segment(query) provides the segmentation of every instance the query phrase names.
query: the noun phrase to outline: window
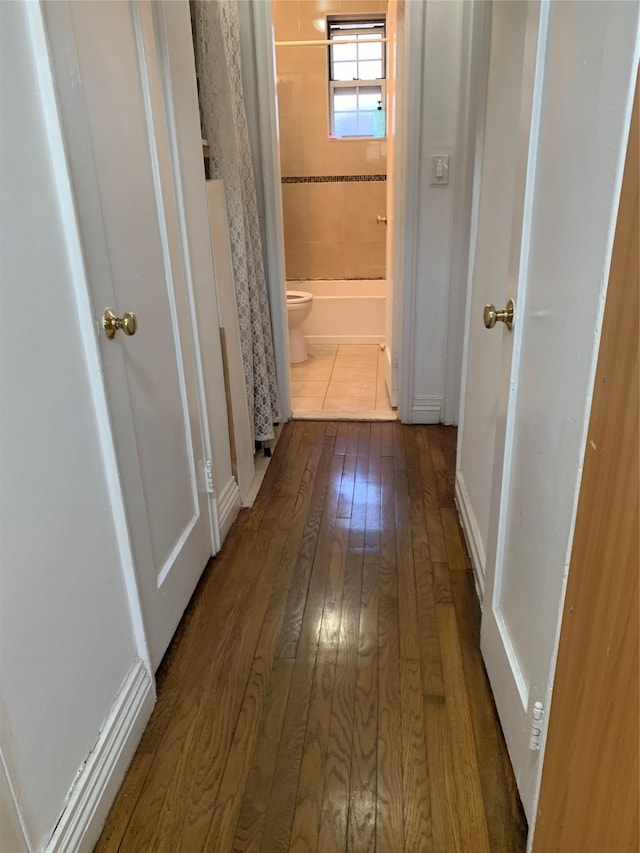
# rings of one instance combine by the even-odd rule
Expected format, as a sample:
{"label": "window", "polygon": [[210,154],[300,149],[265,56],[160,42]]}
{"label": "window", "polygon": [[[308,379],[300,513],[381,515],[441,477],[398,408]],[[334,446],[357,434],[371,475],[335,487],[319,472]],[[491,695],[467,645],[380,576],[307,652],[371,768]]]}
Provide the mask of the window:
{"label": "window", "polygon": [[334,43],[329,46],[329,75],[330,131],[333,137],[358,137],[385,136],[385,127],[377,127],[376,113],[380,105],[384,111],[385,91],[385,53],[386,43],[380,40],[386,35],[385,21],[381,19],[365,19],[336,20],[329,18],[328,23],[328,36]]}

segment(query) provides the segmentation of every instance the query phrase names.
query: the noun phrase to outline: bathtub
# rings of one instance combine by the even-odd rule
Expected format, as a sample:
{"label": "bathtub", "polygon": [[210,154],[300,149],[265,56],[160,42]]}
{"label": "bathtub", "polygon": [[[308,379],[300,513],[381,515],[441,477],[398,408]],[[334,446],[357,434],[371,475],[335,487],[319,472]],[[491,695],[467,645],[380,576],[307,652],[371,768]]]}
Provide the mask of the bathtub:
{"label": "bathtub", "polygon": [[349,344],[383,344],[385,332],[386,280],[376,280],[289,280],[286,284],[287,290],[299,290],[312,293],[314,297],[313,307],[309,316],[303,324],[306,343]]}

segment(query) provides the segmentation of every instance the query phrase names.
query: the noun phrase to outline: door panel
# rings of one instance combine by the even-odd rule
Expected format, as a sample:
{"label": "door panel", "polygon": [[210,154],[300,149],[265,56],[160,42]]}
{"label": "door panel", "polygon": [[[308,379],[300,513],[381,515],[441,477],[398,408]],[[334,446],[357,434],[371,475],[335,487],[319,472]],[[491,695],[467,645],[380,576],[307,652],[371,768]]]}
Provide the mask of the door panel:
{"label": "door panel", "polygon": [[492,6],[489,72],[477,237],[471,298],[463,430],[461,438],[461,467],[470,501],[474,510],[479,533],[477,543],[482,565],[477,569],[482,583],[489,530],[490,495],[493,472],[495,438],[501,387],[499,380],[502,363],[510,365],[514,336],[501,325],[488,333],[482,322],[483,308],[488,302],[502,308],[510,296],[516,299],[517,278],[508,274],[513,245],[519,246],[522,215],[522,194],[525,177],[519,164],[519,148],[522,144],[521,111],[524,53],[528,17],[535,8],[519,2],[502,2]]}
{"label": "door panel", "polygon": [[190,324],[188,283],[185,270],[186,237],[181,234],[175,196],[176,176],[168,130],[154,15],[161,12],[146,3],[77,2],[46,5],[54,57],[75,48],[75,68],[70,76],[60,64],[57,77],[76,197],[79,208],[97,328],[104,308],[111,305],[117,313],[136,311],[140,325],[134,338],[118,332],[111,342],[99,331],[101,349],[116,446],[152,662],[157,667],[212,550],[208,497],[202,486],[203,440],[195,371],[194,331]]}
{"label": "door panel", "polygon": [[[207,515],[205,494],[199,494],[196,472],[203,462],[201,425],[193,434],[191,423],[199,421],[199,416],[192,336],[189,326],[189,311],[180,237],[164,97],[152,6],[147,0],[131,3],[136,37],[152,163],[157,213],[156,218],[161,247],[163,294],[163,308],[152,351],[145,353],[148,367],[155,366],[155,375],[161,379],[153,400],[162,402],[162,411],[157,413],[170,428],[161,434],[160,445],[151,448],[152,441],[144,441],[139,451],[150,524],[159,588],[173,567],[178,554],[199,520]],[[154,436],[154,412],[144,408],[143,435]],[[161,15],[159,3],[155,8],[156,15]],[[160,472],[157,468],[158,460],[164,466]],[[198,457],[193,453],[195,441]],[[119,299],[117,284],[115,298]],[[134,419],[138,409],[134,406]]]}
{"label": "door panel", "polygon": [[[71,6],[77,49],[87,104],[114,294],[104,294],[116,311],[135,310],[139,320],[139,330],[132,339],[118,333],[112,342],[101,336],[102,355],[107,364],[115,348],[124,360],[135,434],[143,440],[136,442],[156,575],[163,575],[177,542],[192,521],[197,502],[192,473],[194,465],[182,354],[178,334],[179,325],[173,292],[176,285],[172,263],[178,247],[169,245],[169,228],[175,229],[165,212],[160,164],[150,159],[150,124],[153,128],[152,104],[145,105],[134,35],[132,10],[129,4],[77,3]],[[117,68],[113,68],[113,44],[118,44]],[[158,93],[153,90],[147,94],[152,103]]]}
{"label": "door panel", "polygon": [[[495,396],[494,435],[491,482],[491,500],[487,502],[487,562],[485,600],[486,604],[483,616],[482,649],[495,693],[507,694],[508,717],[511,721],[528,705],[527,682],[522,657],[526,644],[519,642],[521,625],[513,624],[514,610],[505,588],[510,580],[517,591],[519,562],[513,566],[505,562],[503,528],[499,526],[501,514],[508,511],[512,470],[511,441],[513,437],[512,417],[516,399],[516,384],[513,377],[517,376],[522,350],[522,315],[527,297],[527,258],[532,198],[532,177],[535,172],[538,118],[534,89],[537,83],[538,99],[541,85],[546,34],[546,15],[538,2],[497,4],[492,8],[491,63],[494,55],[494,25],[499,27],[499,40],[495,43],[496,55],[509,56],[510,71],[498,59],[499,75],[513,75],[511,86],[512,97],[510,126],[513,135],[509,159],[513,173],[508,260],[504,278],[506,289],[500,308],[510,296],[516,302],[516,326],[512,333],[501,330],[503,338]],[[502,27],[499,20],[507,14],[511,19],[508,26]],[[488,98],[492,98],[493,79],[490,71]],[[493,233],[494,246],[501,239]],[[481,329],[489,337],[496,332]],[[477,305],[478,319],[483,315]]]}

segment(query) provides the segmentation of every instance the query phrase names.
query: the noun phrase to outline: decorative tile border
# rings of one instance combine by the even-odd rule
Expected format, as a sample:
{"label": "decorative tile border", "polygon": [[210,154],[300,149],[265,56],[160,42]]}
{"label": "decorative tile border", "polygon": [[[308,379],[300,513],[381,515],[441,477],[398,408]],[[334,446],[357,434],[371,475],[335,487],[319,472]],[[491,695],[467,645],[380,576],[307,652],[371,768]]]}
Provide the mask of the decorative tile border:
{"label": "decorative tile border", "polygon": [[341,282],[350,281],[384,281],[386,276],[376,276],[368,275],[366,276],[345,276],[338,278],[329,278],[325,277],[321,278],[313,278],[308,276],[304,278],[286,278],[287,284],[306,282],[333,282],[337,281]]}
{"label": "decorative tile border", "polygon": [[331,175],[327,176],[297,176],[281,177],[281,184],[321,183],[344,182],[379,182],[388,180],[386,175]]}

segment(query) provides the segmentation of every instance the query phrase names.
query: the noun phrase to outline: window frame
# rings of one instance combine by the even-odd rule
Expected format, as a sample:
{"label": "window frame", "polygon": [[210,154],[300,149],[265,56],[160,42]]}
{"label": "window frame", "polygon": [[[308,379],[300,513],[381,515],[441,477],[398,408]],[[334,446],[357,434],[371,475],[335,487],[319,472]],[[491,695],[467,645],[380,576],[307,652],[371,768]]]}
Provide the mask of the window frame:
{"label": "window frame", "polygon": [[[386,137],[386,42],[382,42],[381,59],[382,77],[371,79],[334,80],[333,76],[335,61],[333,57],[333,44],[328,44],[328,55],[329,132],[331,137],[339,139],[361,139],[382,138]],[[375,90],[380,92],[378,100],[382,102],[382,107],[385,112],[385,132],[384,137],[376,137],[372,134],[357,134],[336,136],[335,129],[335,91],[340,88],[355,89],[357,96],[361,90]],[[330,42],[335,39],[336,29],[340,35],[368,36],[372,31],[365,26],[358,27],[358,25],[374,24],[380,27],[379,32],[381,38],[386,38],[386,14],[371,15],[327,16],[327,37]],[[356,68],[359,72],[359,62],[371,61],[359,57],[358,44],[356,44]],[[349,30],[338,31],[341,26],[350,25]],[[360,115],[360,111],[349,111],[356,116]],[[362,112],[368,113],[376,111],[367,110]],[[363,39],[362,43],[366,43],[367,39]]]}

